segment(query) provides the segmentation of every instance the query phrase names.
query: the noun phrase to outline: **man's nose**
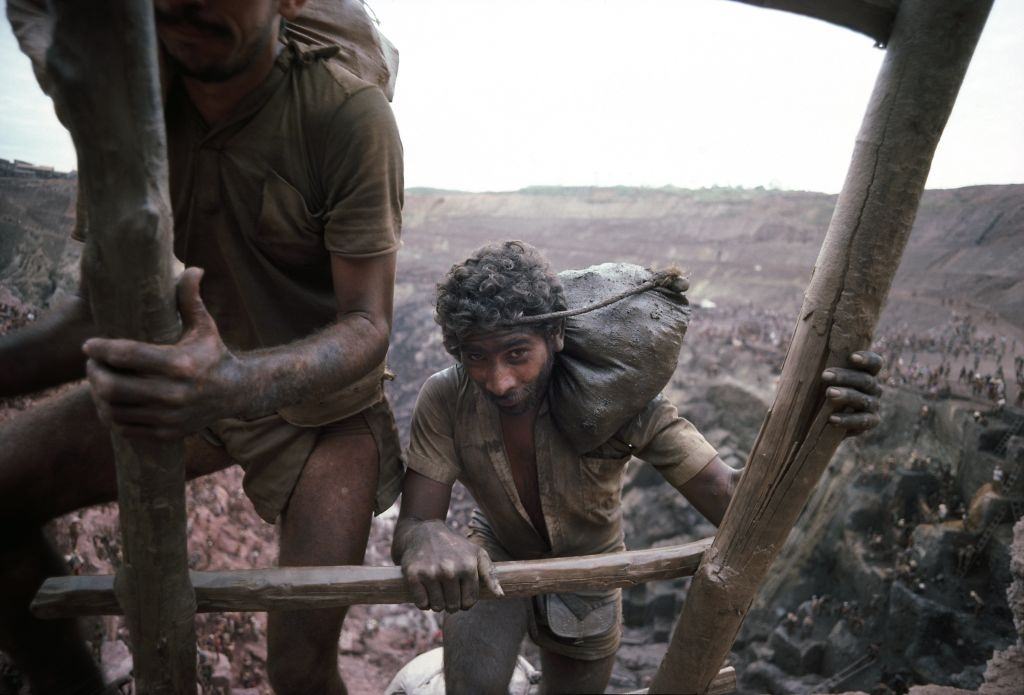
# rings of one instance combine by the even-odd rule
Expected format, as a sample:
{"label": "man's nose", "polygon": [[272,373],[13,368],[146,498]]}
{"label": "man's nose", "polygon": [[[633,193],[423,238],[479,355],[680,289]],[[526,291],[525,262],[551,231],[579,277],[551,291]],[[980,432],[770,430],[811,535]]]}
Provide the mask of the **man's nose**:
{"label": "man's nose", "polygon": [[490,371],[486,385],[489,392],[499,397],[505,396],[511,390],[515,387],[515,379],[510,370],[502,366],[497,366]]}

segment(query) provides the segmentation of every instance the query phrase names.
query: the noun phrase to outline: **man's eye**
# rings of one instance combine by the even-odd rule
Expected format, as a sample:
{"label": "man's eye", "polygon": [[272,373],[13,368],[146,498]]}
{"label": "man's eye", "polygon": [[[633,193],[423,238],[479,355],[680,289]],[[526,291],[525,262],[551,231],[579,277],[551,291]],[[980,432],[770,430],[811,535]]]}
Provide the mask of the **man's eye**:
{"label": "man's eye", "polygon": [[509,352],[508,357],[512,360],[518,360],[522,359],[526,356],[528,351],[525,349],[517,349]]}
{"label": "man's eye", "polygon": [[463,357],[464,361],[471,362],[477,362],[482,360],[483,356],[478,353],[464,353]]}

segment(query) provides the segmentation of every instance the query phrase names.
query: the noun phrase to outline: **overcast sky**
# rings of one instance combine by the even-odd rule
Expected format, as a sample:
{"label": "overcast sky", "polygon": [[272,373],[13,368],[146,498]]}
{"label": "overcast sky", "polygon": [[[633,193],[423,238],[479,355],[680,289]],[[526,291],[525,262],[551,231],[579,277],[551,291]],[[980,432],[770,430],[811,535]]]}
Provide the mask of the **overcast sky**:
{"label": "overcast sky", "polygon": [[[402,52],[394,106],[406,148],[406,184],[468,190],[509,190],[529,185],[758,186],[836,192],[840,188],[871,87],[884,54],[867,37],[811,19],[720,0],[372,0],[384,32]],[[1024,180],[1024,1],[997,0],[934,162],[928,185],[933,189]],[[4,22],[0,37],[0,157],[15,157],[66,169],[75,166],[72,147]]]}

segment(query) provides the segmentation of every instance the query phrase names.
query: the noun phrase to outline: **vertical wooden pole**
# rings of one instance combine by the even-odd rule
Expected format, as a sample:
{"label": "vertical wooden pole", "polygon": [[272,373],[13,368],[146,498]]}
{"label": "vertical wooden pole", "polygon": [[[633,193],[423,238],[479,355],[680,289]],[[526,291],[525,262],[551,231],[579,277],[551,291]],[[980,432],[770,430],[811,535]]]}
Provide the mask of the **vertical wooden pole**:
{"label": "vertical wooden pole", "polygon": [[[55,21],[52,45],[47,56],[47,70],[61,114],[75,141],[88,209],[89,227],[82,268],[96,322],[104,335],[161,343],[172,342],[180,335],[172,270],[172,225],[167,182],[166,144],[158,69],[157,48],[151,0],[106,0],[102,2],[50,0],[50,10]],[[182,445],[125,439],[114,433],[124,557],[114,587],[130,628],[137,693],[196,693],[194,616],[196,600],[188,577]]]}
{"label": "vertical wooden pole", "polygon": [[715,540],[698,569],[666,655],[649,691],[653,693],[703,693],[719,670],[762,581],[840,441],[844,433],[829,424],[819,375],[827,366],[844,366],[850,352],[868,347],[913,222],[933,157],[993,0],[901,0],[885,57],[856,143],[853,158],[808,289],[782,373],[778,394],[763,424],[743,476]]}

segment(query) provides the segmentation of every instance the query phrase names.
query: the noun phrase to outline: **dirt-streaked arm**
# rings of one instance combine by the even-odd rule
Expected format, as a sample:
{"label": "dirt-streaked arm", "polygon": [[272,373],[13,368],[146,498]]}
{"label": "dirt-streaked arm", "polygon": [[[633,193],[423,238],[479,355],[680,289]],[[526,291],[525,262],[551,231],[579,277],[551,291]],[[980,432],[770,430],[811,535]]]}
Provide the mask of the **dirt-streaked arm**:
{"label": "dirt-streaked arm", "polygon": [[33,392],[82,378],[85,374],[85,357],[82,352],[82,344],[97,333],[87,299],[82,291],[43,313],[37,320],[17,330],[0,335],[0,398]]}
{"label": "dirt-streaked arm", "polygon": [[119,429],[125,436],[176,439],[195,432],[223,417],[255,418],[299,402],[341,389],[367,374],[383,360],[387,350],[391,323],[395,266],[395,253],[367,259],[331,258],[338,309],[338,319],[319,332],[294,342],[263,350],[234,353],[227,348],[200,297],[201,270],[189,267],[178,283],[178,303],[184,329],[181,339],[171,346],[116,339],[93,339],[86,342],[87,372],[100,418]]}
{"label": "dirt-streaked arm", "polygon": [[495,595],[502,596],[503,592],[494,574],[493,566],[487,551],[451,529],[444,523],[451,497],[451,486],[409,470],[403,484],[402,506],[392,545],[392,556],[396,564],[400,564],[417,606],[422,609],[445,610],[450,613],[471,608],[478,599],[481,580]]}

